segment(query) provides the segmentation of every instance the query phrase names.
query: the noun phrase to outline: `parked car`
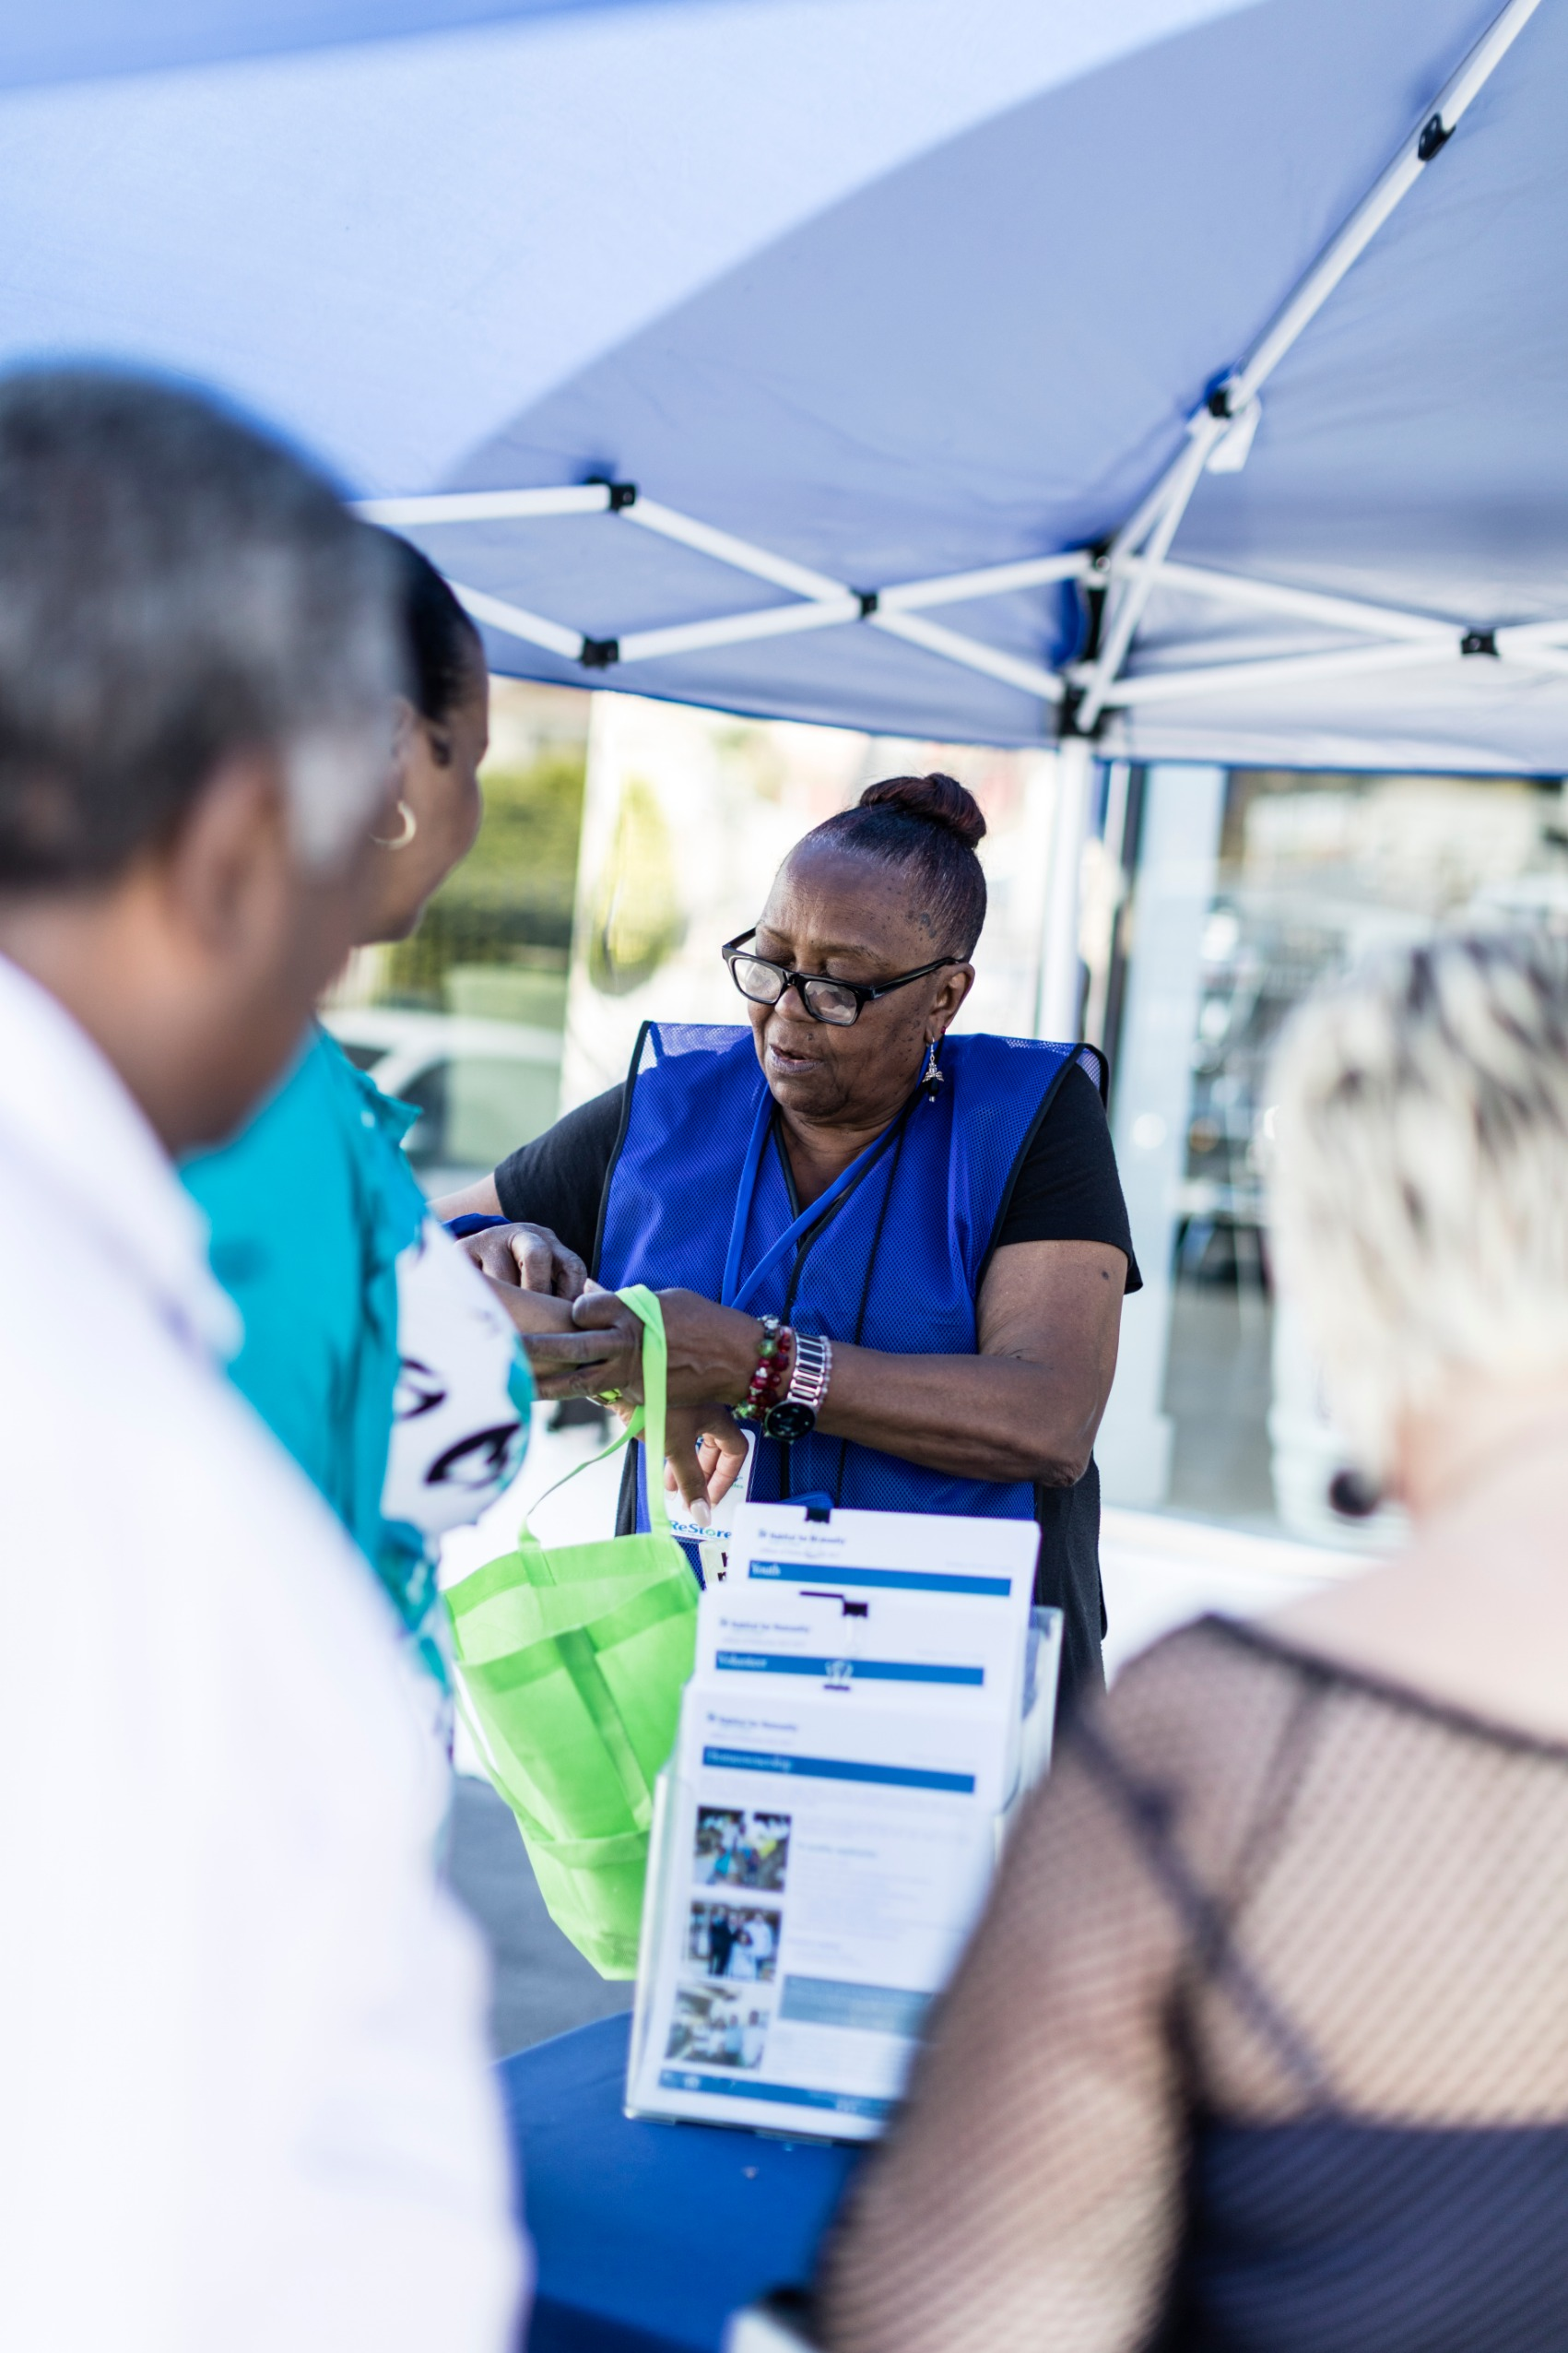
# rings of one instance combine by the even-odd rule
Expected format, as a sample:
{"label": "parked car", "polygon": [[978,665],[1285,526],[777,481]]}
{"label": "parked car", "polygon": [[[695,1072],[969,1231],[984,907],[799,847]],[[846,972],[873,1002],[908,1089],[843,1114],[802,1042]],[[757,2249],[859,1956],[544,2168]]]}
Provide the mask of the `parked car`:
{"label": "parked car", "polygon": [[404,1146],[428,1192],[436,1193],[489,1169],[508,1153],[544,1130],[558,1116],[562,1037],[557,1031],[513,1023],[388,1007],[358,1007],[326,1011],[324,1023],[359,1068],[371,1073],[383,1092],[417,1106],[420,1115]]}

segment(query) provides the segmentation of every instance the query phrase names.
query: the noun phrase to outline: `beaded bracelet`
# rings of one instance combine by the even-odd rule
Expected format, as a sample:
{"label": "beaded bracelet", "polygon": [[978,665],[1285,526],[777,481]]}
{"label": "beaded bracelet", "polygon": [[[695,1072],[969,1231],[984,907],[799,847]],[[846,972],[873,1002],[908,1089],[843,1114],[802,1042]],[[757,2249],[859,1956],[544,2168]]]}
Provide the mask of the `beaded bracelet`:
{"label": "beaded bracelet", "polygon": [[760,1318],[763,1334],[759,1346],[759,1360],[749,1383],[746,1399],[733,1409],[737,1420],[757,1421],[777,1401],[788,1385],[794,1334],[776,1316],[766,1315]]}

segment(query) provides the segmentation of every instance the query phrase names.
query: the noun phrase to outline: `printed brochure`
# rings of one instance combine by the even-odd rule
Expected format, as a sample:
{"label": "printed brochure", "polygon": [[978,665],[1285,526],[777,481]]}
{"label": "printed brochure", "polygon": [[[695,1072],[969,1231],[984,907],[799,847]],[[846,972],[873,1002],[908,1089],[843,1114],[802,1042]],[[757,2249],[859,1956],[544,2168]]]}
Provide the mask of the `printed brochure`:
{"label": "printed brochure", "polygon": [[902,2090],[929,2004],[949,1975],[990,1883],[1007,1809],[1048,1756],[1060,1614],[1030,1611],[1037,1532],[1032,1523],[745,1505],[736,1517],[727,1579],[701,1597],[696,1671],[686,1693],[677,1752],[659,1787],[627,2094],[630,2111],[839,2138],[870,2138],[884,2129]]}

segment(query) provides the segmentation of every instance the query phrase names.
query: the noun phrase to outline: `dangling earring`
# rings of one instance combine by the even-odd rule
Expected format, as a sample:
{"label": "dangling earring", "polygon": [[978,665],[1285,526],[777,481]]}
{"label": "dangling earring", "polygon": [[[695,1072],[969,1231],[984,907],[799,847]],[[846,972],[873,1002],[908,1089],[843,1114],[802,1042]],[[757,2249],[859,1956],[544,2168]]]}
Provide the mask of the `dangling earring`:
{"label": "dangling earring", "polygon": [[934,1102],[938,1092],[944,1083],[944,1075],[938,1065],[937,1042],[933,1040],[928,1043],[928,1058],[919,1084],[928,1102]]}
{"label": "dangling earring", "polygon": [[373,844],[390,850],[401,850],[412,843],[418,832],[418,822],[414,810],[407,801],[400,798],[395,805],[402,822],[402,830],[396,837],[371,837]]}

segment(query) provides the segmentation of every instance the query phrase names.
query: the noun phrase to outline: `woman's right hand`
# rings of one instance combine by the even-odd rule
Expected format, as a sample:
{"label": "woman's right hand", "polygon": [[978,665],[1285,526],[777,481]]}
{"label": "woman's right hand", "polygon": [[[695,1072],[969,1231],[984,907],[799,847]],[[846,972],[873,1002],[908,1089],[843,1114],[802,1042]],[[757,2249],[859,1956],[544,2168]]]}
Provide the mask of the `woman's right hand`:
{"label": "woman's right hand", "polygon": [[570,1301],[582,1295],[589,1279],[583,1260],[548,1228],[534,1224],[519,1222],[485,1228],[462,1239],[458,1245],[491,1281]]}

